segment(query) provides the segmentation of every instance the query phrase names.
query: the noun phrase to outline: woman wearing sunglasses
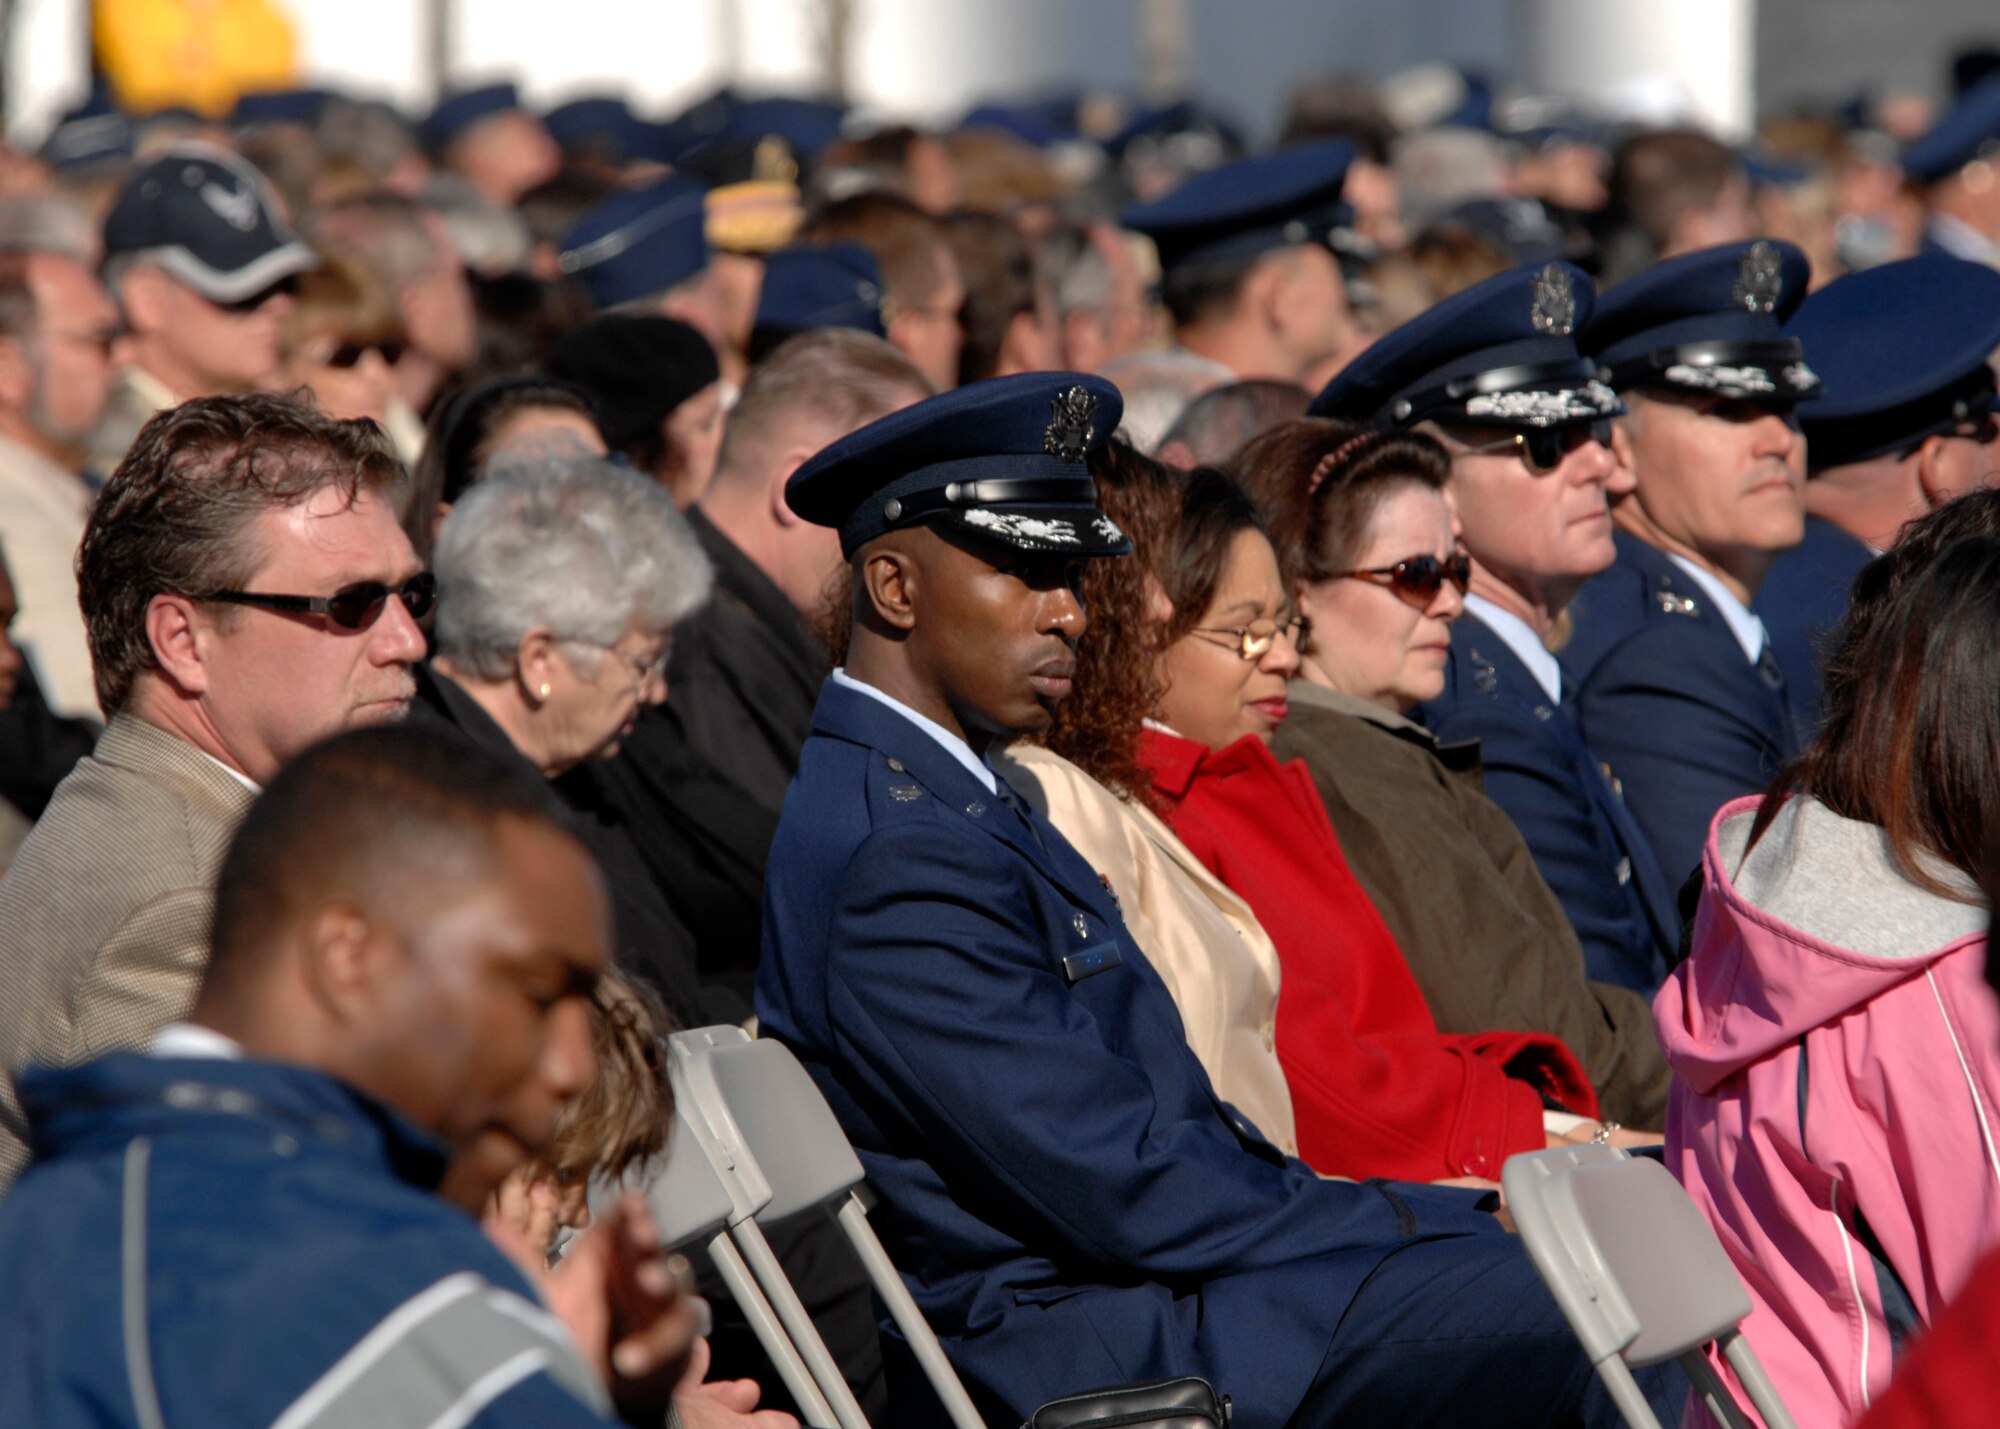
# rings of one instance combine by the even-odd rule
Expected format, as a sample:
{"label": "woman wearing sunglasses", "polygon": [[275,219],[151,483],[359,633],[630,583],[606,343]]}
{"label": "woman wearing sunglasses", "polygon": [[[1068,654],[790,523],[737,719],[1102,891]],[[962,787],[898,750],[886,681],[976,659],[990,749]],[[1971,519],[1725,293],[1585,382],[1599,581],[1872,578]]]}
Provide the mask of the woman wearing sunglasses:
{"label": "woman wearing sunglasses", "polygon": [[411,443],[421,435],[411,414],[395,404],[394,369],[408,346],[402,320],[393,299],[365,269],[342,256],[327,255],[319,267],[302,276],[281,339],[282,376],[289,384],[310,389],[320,408],[339,419],[369,418],[387,431],[406,460],[415,454]]}
{"label": "woman wearing sunglasses", "polygon": [[694,941],[622,820],[603,801],[593,781],[572,774],[614,754],[643,706],[665,700],[664,668],[673,627],[708,596],[712,572],[691,531],[656,484],[601,459],[579,456],[502,463],[455,505],[442,527],[433,558],[439,589],[434,659],[418,671],[417,710],[490,750],[512,754],[557,784],[602,865],[613,896],[621,965],[651,982],[686,1025],[699,1025],[705,1013],[696,983]]}
{"label": "woman wearing sunglasses", "polygon": [[1660,1126],[1669,1079],[1645,999],[1625,988],[1587,982],[1580,941],[1511,819],[1482,792],[1477,746],[1444,746],[1407,713],[1443,691],[1452,624],[1462,615],[1471,569],[1444,493],[1451,460],[1439,443],[1424,435],[1308,418],[1278,426],[1248,444],[1233,465],[1269,519],[1307,629],[1274,752],[1308,767],[1349,862],[1408,962],[1441,1029],[1460,1034],[1512,1027],[1550,1034],[1576,1051],[1608,1115],[1630,1126]]}
{"label": "woman wearing sunglasses", "polygon": [[[1057,827],[1093,862],[1114,842],[1101,808],[1053,759],[1159,812],[1191,857],[1249,906],[1256,934],[1274,946],[1281,972],[1275,1022],[1261,1030],[1287,1076],[1301,1157],[1323,1173],[1421,1180],[1497,1177],[1506,1155],[1546,1147],[1556,1136],[1544,1108],[1568,1108],[1558,1125],[1593,1135],[1596,1098],[1576,1059],[1554,1038],[1533,1034],[1441,1035],[1396,944],[1350,869],[1306,768],[1274,758],[1268,743],[1287,715],[1287,686],[1298,668],[1296,611],[1271,544],[1247,495],[1212,468],[1182,476],[1123,448],[1097,470],[1101,506],[1135,544],[1129,560],[1091,563],[1080,576],[1091,623],[1079,645],[1075,693],[1058,710],[1047,756],[1023,755]],[[1244,938],[1217,938],[1208,951],[1219,967],[1246,957]],[[1150,904],[1160,894],[1144,883],[1116,890],[1129,901]],[[1198,1005],[1183,1013],[1194,1027],[1208,1012]],[[1130,716],[1151,711],[1142,729]]]}

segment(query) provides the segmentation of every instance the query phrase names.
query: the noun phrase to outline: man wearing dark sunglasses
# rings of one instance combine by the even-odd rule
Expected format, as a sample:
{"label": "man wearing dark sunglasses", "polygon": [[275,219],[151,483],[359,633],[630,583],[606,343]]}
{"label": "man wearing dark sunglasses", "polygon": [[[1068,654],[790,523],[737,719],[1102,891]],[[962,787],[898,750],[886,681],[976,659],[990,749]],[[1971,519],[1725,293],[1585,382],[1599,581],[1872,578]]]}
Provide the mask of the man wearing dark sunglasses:
{"label": "man wearing dark sunglasses", "polygon": [[1616,424],[1614,447],[1637,486],[1616,508],[1618,561],[1579,593],[1571,608],[1575,631],[1562,659],[1576,683],[1579,726],[1591,748],[1616,770],[1664,873],[1677,884],[1697,867],[1715,810],[1730,799],[1762,790],[1799,745],[1777,653],[1752,603],[1773,560],[1802,540],[1806,452],[1794,410],[1818,397],[1821,384],[1798,340],[1781,326],[1804,298],[1810,267],[1803,253],[1786,242],[1757,240],[1713,247],[1662,262],[1604,293],[1580,340],[1629,408]]}
{"label": "man wearing dark sunglasses", "polygon": [[1662,876],[1638,825],[1574,722],[1571,686],[1550,643],[1575,592],[1614,561],[1610,504],[1632,491],[1631,477],[1607,446],[1621,403],[1578,349],[1574,334],[1589,318],[1596,297],[1587,277],[1566,264],[1516,268],[1465,291],[1379,339],[1317,397],[1312,412],[1396,428],[1421,427],[1439,438],[1453,458],[1447,492],[1472,560],[1465,611],[1453,624],[1444,692],[1413,711],[1442,741],[1479,740],[1487,794],[1513,819],[1578,934],[1590,979],[1651,993],[1664,975],[1680,932],[1671,887]]}
{"label": "man wearing dark sunglasses", "polygon": [[[79,586],[100,703],[110,721],[97,749],[60,785],[0,887],[0,1065],[55,1064],[143,1040],[185,1010],[203,966],[214,875],[228,838],[257,789],[303,748],[341,729],[403,717],[415,688],[411,668],[426,652],[418,622],[430,609],[436,590],[398,526],[389,498],[403,478],[392,451],[373,425],[337,421],[286,397],[257,396],[190,401],[151,420],[100,496],[79,549]],[[0,1088],[0,1182],[11,1178],[26,1156],[10,1091]]]}
{"label": "man wearing dark sunglasses", "polygon": [[281,220],[263,178],[240,158],[208,144],[180,144],[133,170],[107,214],[103,228],[105,281],[120,305],[129,330],[123,354],[129,360],[91,449],[99,471],[112,470],[144,421],[159,409],[197,397],[275,389],[280,383],[280,337],[298,276],[317,265],[317,257]]}

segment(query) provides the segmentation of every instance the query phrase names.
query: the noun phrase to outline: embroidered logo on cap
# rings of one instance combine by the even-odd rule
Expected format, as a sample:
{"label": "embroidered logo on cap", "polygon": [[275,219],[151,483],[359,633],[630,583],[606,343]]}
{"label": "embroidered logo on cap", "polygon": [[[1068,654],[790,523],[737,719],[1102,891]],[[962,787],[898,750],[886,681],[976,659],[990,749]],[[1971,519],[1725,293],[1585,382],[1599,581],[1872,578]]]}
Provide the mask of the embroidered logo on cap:
{"label": "embroidered logo on cap", "polygon": [[1093,426],[1098,404],[1097,398],[1081,385],[1073,385],[1052,400],[1052,417],[1044,435],[1044,451],[1062,462],[1080,462],[1095,434]]}
{"label": "embroidered logo on cap", "polygon": [[239,231],[249,232],[257,225],[257,199],[255,193],[245,185],[232,190],[223,188],[219,183],[208,182],[201,185],[198,191],[205,204],[219,217]]}
{"label": "embroidered logo on cap", "polygon": [[1732,289],[1731,298],[1734,304],[1753,314],[1770,314],[1774,309],[1782,291],[1781,259],[1777,251],[1769,242],[1759,240],[1753,244],[1740,261],[1738,276]]}
{"label": "embroidered logo on cap", "polygon": [[1567,270],[1551,262],[1537,274],[1533,282],[1533,294],[1530,319],[1535,331],[1544,335],[1567,336],[1574,330],[1575,304],[1572,280]]}

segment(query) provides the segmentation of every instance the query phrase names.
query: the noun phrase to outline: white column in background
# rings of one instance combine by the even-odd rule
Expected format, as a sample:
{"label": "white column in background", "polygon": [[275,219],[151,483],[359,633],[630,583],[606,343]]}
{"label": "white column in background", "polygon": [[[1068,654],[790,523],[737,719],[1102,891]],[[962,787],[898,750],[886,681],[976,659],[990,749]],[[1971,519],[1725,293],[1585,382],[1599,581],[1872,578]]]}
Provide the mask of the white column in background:
{"label": "white column in background", "polygon": [[1755,128],[1755,0],[1521,0],[1522,31],[1518,51],[1526,68],[1525,84],[1535,91],[1572,94],[1625,107],[1645,109],[1655,100],[1664,107],[1633,116],[1665,120],[1664,106],[1677,99],[1685,108],[1681,115],[1734,140],[1746,137]]}

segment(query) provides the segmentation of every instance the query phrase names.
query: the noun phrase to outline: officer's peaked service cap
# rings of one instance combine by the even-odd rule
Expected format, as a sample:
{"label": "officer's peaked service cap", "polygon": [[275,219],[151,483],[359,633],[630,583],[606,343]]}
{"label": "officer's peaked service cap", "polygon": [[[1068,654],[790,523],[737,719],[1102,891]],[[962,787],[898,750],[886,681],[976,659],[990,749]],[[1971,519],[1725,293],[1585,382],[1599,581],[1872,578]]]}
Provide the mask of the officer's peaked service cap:
{"label": "officer's peaked service cap", "polygon": [[1115,386],[1096,376],[1067,372],[1036,372],[973,383],[891,414],[833,443],[802,465],[787,483],[787,502],[802,519],[838,530],[845,556],[890,530],[940,523],[977,538],[1029,552],[1087,557],[1125,554],[1131,548],[1122,531],[1099,510],[1086,459],[1118,428],[1123,402]]}
{"label": "officer's peaked service cap", "polygon": [[1353,221],[1352,211],[1340,196],[1355,150],[1344,140],[1324,140],[1230,162],[1191,178],[1160,199],[1125,209],[1121,223],[1154,239],[1163,267],[1248,260],[1277,247],[1326,242]]}
{"label": "officer's peaked service cap", "polygon": [[1621,413],[1622,405],[1578,348],[1575,334],[1590,320],[1596,294],[1588,276],[1569,263],[1554,262],[1511,269],[1453,295],[1375,341],[1312,400],[1310,414],[1405,428],[1428,419],[1516,429],[1557,428]]}

